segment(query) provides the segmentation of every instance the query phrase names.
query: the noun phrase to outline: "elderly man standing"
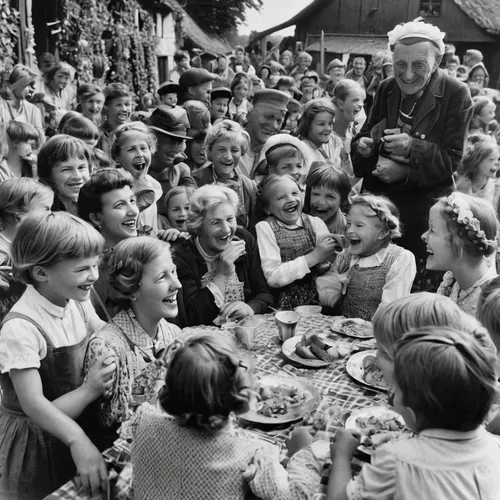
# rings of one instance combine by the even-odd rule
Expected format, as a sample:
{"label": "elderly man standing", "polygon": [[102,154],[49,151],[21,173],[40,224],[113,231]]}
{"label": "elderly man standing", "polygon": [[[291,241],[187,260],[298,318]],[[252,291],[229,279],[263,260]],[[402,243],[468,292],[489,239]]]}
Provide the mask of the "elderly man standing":
{"label": "elderly man standing", "polygon": [[276,134],[281,130],[287,110],[287,105],[291,97],[284,92],[272,89],[266,89],[255,92],[253,100],[253,109],[248,115],[245,127],[250,136],[250,147],[247,152],[241,159],[240,165],[243,173],[252,179],[256,176],[256,171],[257,167],[263,159],[261,153],[263,147],[268,138]]}
{"label": "elderly man standing", "polygon": [[468,127],[472,114],[472,103],[467,86],[446,74],[439,66],[445,50],[443,39],[445,35],[436,27],[422,22],[414,21],[397,27],[388,33],[389,43],[393,52],[394,76],[381,83],[376,94],[370,118],[353,142],[353,165],[355,174],[363,179],[363,190],[387,195],[400,210],[404,231],[400,244],[414,253],[421,268],[425,261],[426,249],[420,237],[427,230],[428,211],[436,197],[445,195],[453,189],[453,175],[461,159]]}

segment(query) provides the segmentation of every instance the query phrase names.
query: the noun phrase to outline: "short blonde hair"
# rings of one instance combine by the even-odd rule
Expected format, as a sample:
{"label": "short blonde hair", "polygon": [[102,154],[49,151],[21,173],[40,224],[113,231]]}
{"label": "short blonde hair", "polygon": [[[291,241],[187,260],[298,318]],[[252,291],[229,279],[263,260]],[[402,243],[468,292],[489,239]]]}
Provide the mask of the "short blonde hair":
{"label": "short blonde hair", "polygon": [[230,140],[237,143],[241,150],[242,155],[244,155],[248,149],[250,144],[250,136],[237,122],[230,120],[223,120],[215,125],[209,130],[205,139],[205,144],[210,151],[216,142],[229,139]]}
{"label": "short blonde hair", "polygon": [[407,332],[413,329],[421,327],[442,327],[447,326],[459,329],[473,336],[481,328],[481,324],[473,317],[463,312],[453,300],[445,296],[427,292],[419,292],[380,306],[372,319],[374,334],[378,344],[387,356],[392,359],[396,342]]}
{"label": "short blonde hair", "polygon": [[375,195],[368,193],[363,193],[352,198],[350,210],[357,206],[357,207],[361,207],[363,215],[370,217],[377,217],[388,232],[388,240],[392,240],[401,236],[401,227],[399,217],[399,212],[394,203],[385,196]]}
{"label": "short blonde hair", "polygon": [[33,277],[32,272],[35,266],[50,267],[62,261],[70,259],[81,259],[101,255],[104,244],[104,239],[95,228],[81,219],[66,212],[54,212],[38,213],[27,214],[20,224],[12,245],[13,274],[20,282],[35,285],[36,281]]}
{"label": "short blonde hair", "polygon": [[188,230],[191,234],[197,235],[204,219],[208,211],[223,203],[229,203],[236,211],[238,204],[238,195],[231,189],[225,186],[212,184],[203,186],[195,191],[190,200],[190,206],[186,223]]}
{"label": "short blonde hair", "polygon": [[115,138],[111,148],[111,156],[113,160],[116,160],[120,154],[120,152],[124,139],[127,134],[142,134],[146,137],[146,141],[153,156],[156,150],[157,139],[148,126],[141,122],[132,122],[130,123],[126,123],[117,128],[115,134]]}

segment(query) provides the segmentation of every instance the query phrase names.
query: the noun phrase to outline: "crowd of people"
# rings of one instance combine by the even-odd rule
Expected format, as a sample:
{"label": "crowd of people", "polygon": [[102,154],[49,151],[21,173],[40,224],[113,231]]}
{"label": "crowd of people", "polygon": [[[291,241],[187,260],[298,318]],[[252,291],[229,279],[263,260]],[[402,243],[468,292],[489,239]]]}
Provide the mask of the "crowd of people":
{"label": "crowd of people", "polygon": [[39,74],[20,64],[12,70],[0,99],[1,140],[0,189],[0,380],[0,498],[22,500],[41,499],[76,475],[85,490],[107,489],[108,476],[101,451],[110,447],[133,412],[135,441],[132,458],[136,498],[243,498],[248,489],[263,500],[311,498],[324,466],[312,446],[297,450],[284,470],[272,446],[239,441],[231,432],[230,415],[246,412],[254,398],[251,371],[232,344],[218,335],[202,335],[183,340],[182,327],[238,322],[250,316],[305,305],[322,305],[323,313],[373,321],[379,364],[388,383],[395,388],[394,406],[415,434],[411,439],[386,445],[354,480],[349,465],[359,437],[347,430],[338,431],[332,447],[328,499],[395,498],[499,498],[500,445],[485,429],[499,433],[496,356],[500,343],[500,279],[497,275],[500,133],[481,52],[468,50],[462,65],[436,26],[416,21],[399,25],[388,34],[391,51],[353,59],[351,69],[337,58],[328,63],[324,77],[312,70],[309,53],[284,51],[279,59],[254,68],[242,47],[216,58],[210,70],[191,66],[189,53],[179,50],[169,80],[139,100],[124,84],[82,84],[73,89],[73,68],[47,54],[39,58]]}

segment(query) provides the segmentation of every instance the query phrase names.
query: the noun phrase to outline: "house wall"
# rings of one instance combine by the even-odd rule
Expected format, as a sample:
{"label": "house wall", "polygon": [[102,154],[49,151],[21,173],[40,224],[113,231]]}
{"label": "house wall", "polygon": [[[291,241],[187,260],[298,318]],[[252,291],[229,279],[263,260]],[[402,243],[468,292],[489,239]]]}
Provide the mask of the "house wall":
{"label": "house wall", "polygon": [[[319,34],[322,30],[327,33],[369,34],[384,35],[399,23],[414,19],[419,16],[420,0],[331,0],[327,5],[319,9],[307,19],[301,20],[296,26],[296,39],[305,42],[307,33]],[[494,37],[481,28],[458,7],[453,0],[443,0],[441,17],[429,18],[429,21],[447,33],[447,41],[477,42],[478,43],[495,41]]]}

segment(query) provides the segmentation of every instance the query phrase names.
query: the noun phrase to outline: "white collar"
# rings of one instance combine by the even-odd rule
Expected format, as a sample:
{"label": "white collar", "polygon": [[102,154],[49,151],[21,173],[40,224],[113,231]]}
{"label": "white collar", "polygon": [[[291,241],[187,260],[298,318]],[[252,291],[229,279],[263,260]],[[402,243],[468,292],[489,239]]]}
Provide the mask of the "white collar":
{"label": "white collar", "polygon": [[384,247],[374,254],[366,257],[362,257],[358,255],[352,255],[351,262],[351,266],[352,266],[361,262],[367,266],[380,266],[384,261],[387,255],[389,249],[389,245]]}
{"label": "white collar", "polygon": [[67,301],[66,306],[62,307],[58,306],[50,301],[37,291],[34,286],[28,285],[25,293],[28,303],[37,304],[43,308],[47,312],[51,315],[60,319],[62,319],[66,313],[69,309],[70,305],[70,300]]}

